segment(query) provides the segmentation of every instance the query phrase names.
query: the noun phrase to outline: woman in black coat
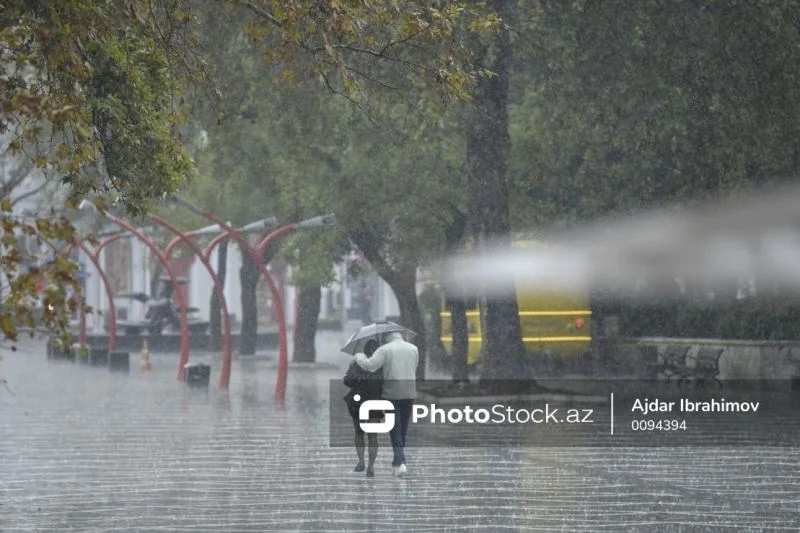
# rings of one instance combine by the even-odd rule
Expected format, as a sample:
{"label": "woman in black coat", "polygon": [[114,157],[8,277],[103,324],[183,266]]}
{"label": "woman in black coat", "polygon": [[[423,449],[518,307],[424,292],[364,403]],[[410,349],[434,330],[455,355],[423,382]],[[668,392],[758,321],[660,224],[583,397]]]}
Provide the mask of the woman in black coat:
{"label": "woman in black coat", "polygon": [[[353,421],[355,432],[355,445],[358,458],[358,463],[353,471],[360,472],[366,470],[366,477],[374,477],[374,464],[377,456],[378,448],[377,434],[373,433],[368,434],[369,449],[368,466],[365,466],[364,458],[365,444],[365,432],[360,428],[359,407],[363,401],[380,399],[382,390],[382,369],[372,373],[364,370],[353,360],[344,378],[344,384],[351,389],[344,398]],[[364,345],[364,352],[369,358],[378,347],[378,341],[371,339]],[[384,419],[380,413],[372,412],[369,422],[380,422]],[[355,401],[355,395],[359,395],[359,400]]]}

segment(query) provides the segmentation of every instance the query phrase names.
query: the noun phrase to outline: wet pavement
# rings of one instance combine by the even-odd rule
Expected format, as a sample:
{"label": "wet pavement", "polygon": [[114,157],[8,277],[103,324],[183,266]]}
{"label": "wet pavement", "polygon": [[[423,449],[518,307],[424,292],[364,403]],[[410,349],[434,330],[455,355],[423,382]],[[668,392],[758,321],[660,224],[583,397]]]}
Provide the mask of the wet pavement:
{"label": "wet pavement", "polygon": [[341,532],[560,531],[796,531],[800,522],[800,448],[709,449],[641,448],[409,449],[409,475],[401,480],[391,477],[390,451],[384,438],[373,480],[352,472],[356,457],[352,450],[329,447],[329,380],[340,378],[350,358],[336,352],[335,345],[350,333],[325,332],[319,342],[320,366],[292,368],[285,404],[273,401],[275,378],[274,354],[235,360],[229,393],[217,390],[218,362],[212,361],[212,386],[196,391],[176,382],[176,354],[153,354],[153,373],[139,375],[137,354],[132,354],[130,375],[46,359],[43,351],[6,353],[0,369],[14,395],[0,386],[0,531],[334,531]]}

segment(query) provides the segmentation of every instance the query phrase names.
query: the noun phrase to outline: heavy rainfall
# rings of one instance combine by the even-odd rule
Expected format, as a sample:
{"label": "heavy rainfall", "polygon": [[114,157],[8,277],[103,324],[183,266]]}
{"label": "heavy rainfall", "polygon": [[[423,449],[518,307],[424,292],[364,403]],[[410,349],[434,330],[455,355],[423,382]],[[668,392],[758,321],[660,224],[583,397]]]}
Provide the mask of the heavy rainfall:
{"label": "heavy rainfall", "polygon": [[10,0],[0,4],[0,142],[0,265],[0,531],[262,531],[399,532],[796,531],[800,520],[800,75],[800,2],[514,1],[153,0],[53,2]]}

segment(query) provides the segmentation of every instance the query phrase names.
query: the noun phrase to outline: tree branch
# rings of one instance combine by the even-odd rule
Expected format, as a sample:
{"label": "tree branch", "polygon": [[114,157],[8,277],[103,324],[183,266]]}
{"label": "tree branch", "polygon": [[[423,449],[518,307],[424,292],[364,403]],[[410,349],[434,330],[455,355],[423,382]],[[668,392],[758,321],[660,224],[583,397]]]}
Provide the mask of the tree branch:
{"label": "tree branch", "polygon": [[374,236],[368,229],[361,229],[350,233],[350,238],[361,250],[364,256],[383,278],[396,274],[393,270],[380,254],[379,249],[379,239]]}
{"label": "tree branch", "polygon": [[[327,89],[333,94],[344,98],[362,112],[367,119],[371,124],[379,129],[383,129],[373,118],[371,113],[358,102],[346,94],[335,89],[331,83],[328,77],[324,72],[320,72],[320,78]],[[322,65],[323,62],[314,56],[318,64]]]}
{"label": "tree branch", "polygon": [[397,45],[404,44],[416,37],[422,33],[423,29],[421,29],[412,33],[406,37],[398,40],[388,42],[380,51],[379,54],[383,56],[388,49]]}
{"label": "tree branch", "polygon": [[26,179],[29,174],[31,170],[31,164],[25,164],[13,170],[10,174],[10,178],[2,184],[3,188],[9,193],[18,186]]}
{"label": "tree branch", "polygon": [[23,200],[38,193],[42,190],[48,185],[48,181],[46,179],[42,184],[35,188],[22,194],[18,197],[12,200],[12,206],[16,205]]}
{"label": "tree branch", "polygon": [[266,10],[253,4],[253,3],[247,0],[234,0],[236,4],[238,4],[243,7],[247,9],[253,13],[265,19],[274,25],[280,28],[284,28],[282,22],[273,15]]}
{"label": "tree branch", "polygon": [[[400,44],[408,39],[390,42],[379,51],[376,51],[347,44],[338,44],[328,45],[330,48],[344,50],[356,53],[369,55],[378,58],[406,65],[428,73],[434,73],[435,69],[413,61],[393,56],[385,55],[385,51],[390,47],[396,44]],[[306,45],[302,45],[305,50],[313,54],[327,52],[326,47],[321,47],[311,48]]]}

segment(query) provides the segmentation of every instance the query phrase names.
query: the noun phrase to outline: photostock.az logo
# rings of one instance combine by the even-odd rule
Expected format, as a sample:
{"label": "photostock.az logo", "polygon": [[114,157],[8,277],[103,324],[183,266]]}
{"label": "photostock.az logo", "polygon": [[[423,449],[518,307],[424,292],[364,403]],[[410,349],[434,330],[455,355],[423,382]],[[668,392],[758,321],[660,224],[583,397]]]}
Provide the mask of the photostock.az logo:
{"label": "photostock.az logo", "polygon": [[[394,428],[395,418],[393,404],[387,400],[367,400],[362,403],[359,408],[359,424],[362,430],[366,433],[388,433]],[[382,412],[384,415],[384,422],[369,422],[370,418],[370,413],[374,411]],[[356,402],[360,401],[360,395],[357,394],[353,396]]]}

